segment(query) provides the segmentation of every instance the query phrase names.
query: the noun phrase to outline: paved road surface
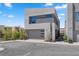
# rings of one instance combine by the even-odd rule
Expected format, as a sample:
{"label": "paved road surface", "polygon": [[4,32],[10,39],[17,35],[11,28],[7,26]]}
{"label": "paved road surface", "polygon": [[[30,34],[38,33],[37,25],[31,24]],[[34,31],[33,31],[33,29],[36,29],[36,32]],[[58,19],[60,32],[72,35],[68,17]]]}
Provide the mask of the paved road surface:
{"label": "paved road surface", "polygon": [[66,45],[54,44],[40,43],[24,42],[25,41],[16,41],[12,42],[7,42],[0,45],[6,49],[2,52],[0,52],[0,56],[79,56],[79,46],[77,45]]}

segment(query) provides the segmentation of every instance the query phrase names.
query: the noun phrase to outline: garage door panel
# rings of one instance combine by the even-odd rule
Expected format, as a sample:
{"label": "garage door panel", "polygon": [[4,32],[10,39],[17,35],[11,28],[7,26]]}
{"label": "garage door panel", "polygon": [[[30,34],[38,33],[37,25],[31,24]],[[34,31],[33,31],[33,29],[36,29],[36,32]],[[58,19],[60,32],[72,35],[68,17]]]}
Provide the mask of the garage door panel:
{"label": "garage door panel", "polygon": [[28,30],[28,33],[29,39],[44,39],[44,30]]}

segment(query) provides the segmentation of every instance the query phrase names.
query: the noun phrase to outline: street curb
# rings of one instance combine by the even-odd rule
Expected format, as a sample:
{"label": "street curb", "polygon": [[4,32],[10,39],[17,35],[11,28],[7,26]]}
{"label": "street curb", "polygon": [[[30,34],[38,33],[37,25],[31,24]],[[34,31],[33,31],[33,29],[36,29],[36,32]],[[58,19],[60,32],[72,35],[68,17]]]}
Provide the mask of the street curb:
{"label": "street curb", "polygon": [[72,44],[64,42],[48,42],[40,41],[36,40],[38,41],[34,40],[36,41],[32,40],[13,40],[9,41],[4,41],[0,42],[0,44],[9,43],[18,41],[16,42],[25,42],[36,43],[40,43],[49,44],[53,44],[64,45],[68,45],[75,46],[73,45],[79,46],[79,42],[73,43]]}
{"label": "street curb", "polygon": [[9,41],[1,41],[0,44],[4,43],[8,43],[18,41],[16,40],[11,40]]}
{"label": "street curb", "polygon": [[[23,42],[30,42],[30,43],[41,43],[41,44],[44,43],[44,44],[56,44],[56,45],[70,45],[70,46],[79,46],[79,42],[76,42],[76,43],[66,43],[66,42],[44,42],[44,41],[41,41],[41,42],[38,41],[29,41],[29,40],[23,41]],[[21,42],[22,42],[22,41]]]}

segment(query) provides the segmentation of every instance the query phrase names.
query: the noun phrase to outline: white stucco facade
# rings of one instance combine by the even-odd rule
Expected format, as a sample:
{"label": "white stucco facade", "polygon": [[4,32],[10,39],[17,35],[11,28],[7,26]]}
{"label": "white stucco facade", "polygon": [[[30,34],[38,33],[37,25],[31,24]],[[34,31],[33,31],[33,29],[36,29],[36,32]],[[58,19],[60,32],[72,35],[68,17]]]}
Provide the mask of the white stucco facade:
{"label": "white stucco facade", "polygon": [[[55,34],[56,32],[55,31],[56,29],[59,30],[59,21],[57,16],[56,13],[55,9],[51,8],[27,8],[25,11],[25,29],[28,30],[41,29],[45,30],[44,31],[44,40],[46,41],[50,41],[51,39],[49,39],[49,36],[51,36],[50,32],[51,34],[52,32],[52,40],[53,42],[55,39]],[[51,29],[50,22],[46,23],[41,23],[29,24],[29,17],[31,16],[44,15],[46,14],[51,14],[56,18],[52,18],[52,20],[56,20],[56,21],[58,25],[55,25],[57,24],[53,21],[51,24],[52,24],[52,31],[51,33]]]}

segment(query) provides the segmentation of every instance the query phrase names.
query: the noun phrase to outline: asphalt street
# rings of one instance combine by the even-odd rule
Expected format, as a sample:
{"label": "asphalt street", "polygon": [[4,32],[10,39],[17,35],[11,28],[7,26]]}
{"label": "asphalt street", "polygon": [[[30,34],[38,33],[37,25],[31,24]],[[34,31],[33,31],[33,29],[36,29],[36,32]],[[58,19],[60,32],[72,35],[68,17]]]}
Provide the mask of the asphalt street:
{"label": "asphalt street", "polygon": [[[1,46],[5,48],[5,50],[1,52],[0,51],[0,56],[79,56],[79,45],[65,45],[55,44],[41,43],[36,43],[21,41],[16,41],[12,42],[0,43]],[[53,42],[52,41],[52,43],[53,43]]]}

